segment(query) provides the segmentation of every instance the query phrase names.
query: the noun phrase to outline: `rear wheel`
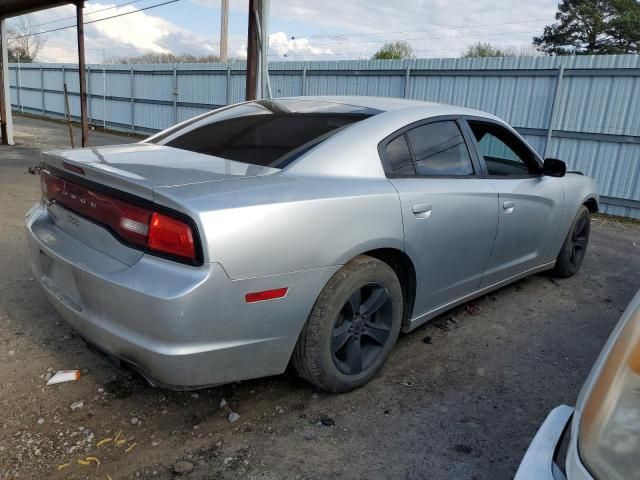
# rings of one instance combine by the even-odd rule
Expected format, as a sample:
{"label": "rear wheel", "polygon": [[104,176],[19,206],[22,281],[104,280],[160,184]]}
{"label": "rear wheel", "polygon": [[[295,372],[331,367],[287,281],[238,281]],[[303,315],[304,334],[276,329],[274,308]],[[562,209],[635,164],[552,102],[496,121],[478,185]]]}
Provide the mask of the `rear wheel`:
{"label": "rear wheel", "polygon": [[402,322],[403,306],[402,290],[396,274],[387,264],[372,257],[362,255],[351,261],[333,276],[322,291],[300,336],[293,355],[293,365],[302,377],[322,389],[334,392],[345,392],[356,388],[366,383],[379,371],[397,340]]}
{"label": "rear wheel", "polygon": [[590,235],[590,224],[591,218],[590,213],[587,207],[581,206],[568,233],[558,256],[556,260],[556,264],[553,273],[557,276],[563,278],[567,278],[576,274],[580,268],[586,252]]}

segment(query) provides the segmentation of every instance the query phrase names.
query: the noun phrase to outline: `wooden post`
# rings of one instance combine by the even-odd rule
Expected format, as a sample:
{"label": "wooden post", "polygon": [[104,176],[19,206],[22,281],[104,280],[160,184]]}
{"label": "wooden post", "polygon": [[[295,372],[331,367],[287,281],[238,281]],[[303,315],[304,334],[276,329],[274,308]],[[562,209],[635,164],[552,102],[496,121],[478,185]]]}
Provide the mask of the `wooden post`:
{"label": "wooden post", "polygon": [[83,16],[83,9],[84,1],[79,1],[76,5],[77,31],[79,70],[79,84],[81,119],[82,141],[82,147],[86,147],[88,142],[88,128],[87,105],[86,83],[85,68],[85,54],[84,39]]}
{"label": "wooden post", "polygon": [[75,148],[74,144],[73,129],[72,130],[71,116],[69,104],[68,92],[66,83],[63,84],[65,107],[65,118],[69,131],[71,147],[73,149]]}
{"label": "wooden post", "polygon": [[248,18],[247,49],[246,78],[246,91],[245,100],[255,100],[257,95],[257,85],[258,53],[257,31],[256,24],[256,16],[258,9],[260,0],[249,0],[249,14]]}

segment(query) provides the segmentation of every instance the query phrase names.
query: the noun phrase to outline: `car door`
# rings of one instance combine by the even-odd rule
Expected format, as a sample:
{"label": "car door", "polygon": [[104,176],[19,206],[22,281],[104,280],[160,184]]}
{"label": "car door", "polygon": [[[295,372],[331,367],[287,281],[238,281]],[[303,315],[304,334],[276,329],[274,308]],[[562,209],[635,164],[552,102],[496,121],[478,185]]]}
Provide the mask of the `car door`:
{"label": "car door", "polygon": [[380,144],[380,152],[389,179],[399,193],[404,227],[406,251],[413,261],[416,271],[416,295],[413,318],[426,315],[478,289],[496,236],[498,215],[497,190],[482,178],[479,165],[457,118],[453,117],[440,117],[409,126],[395,133]]}
{"label": "car door", "polygon": [[467,122],[481,166],[488,182],[497,190],[499,198],[499,215],[498,230],[492,254],[486,269],[482,286],[488,286],[535,268],[552,261],[557,253],[550,251],[557,237],[564,207],[564,188],[562,179],[543,175],[541,161],[534,151],[511,130],[497,122],[481,119],[468,118]]}

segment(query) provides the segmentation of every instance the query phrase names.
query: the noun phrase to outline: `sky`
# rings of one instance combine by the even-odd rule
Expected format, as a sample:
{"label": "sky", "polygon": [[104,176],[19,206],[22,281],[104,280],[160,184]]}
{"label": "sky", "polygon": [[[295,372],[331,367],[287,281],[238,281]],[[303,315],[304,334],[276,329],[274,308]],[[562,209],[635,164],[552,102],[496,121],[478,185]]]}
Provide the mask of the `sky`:
{"label": "sky", "polygon": [[[333,60],[370,58],[386,41],[405,40],[410,43],[417,57],[459,57],[469,45],[481,41],[501,47],[530,51],[532,37],[541,34],[544,26],[553,23],[558,0],[540,0],[533,2],[505,0],[409,0],[271,0],[269,19],[270,60]],[[167,0],[90,0],[85,3],[85,22],[139,10],[134,13],[85,25],[87,63],[100,63],[105,59],[149,53],[219,54],[220,0],[182,0],[155,8],[141,10]],[[45,33],[45,44],[37,60],[44,62],[73,63],[77,61],[75,28]],[[246,45],[248,0],[230,0],[229,33],[229,57],[240,58],[246,57]],[[31,14],[30,20],[37,31],[45,31],[75,24],[75,7],[66,6]]]}

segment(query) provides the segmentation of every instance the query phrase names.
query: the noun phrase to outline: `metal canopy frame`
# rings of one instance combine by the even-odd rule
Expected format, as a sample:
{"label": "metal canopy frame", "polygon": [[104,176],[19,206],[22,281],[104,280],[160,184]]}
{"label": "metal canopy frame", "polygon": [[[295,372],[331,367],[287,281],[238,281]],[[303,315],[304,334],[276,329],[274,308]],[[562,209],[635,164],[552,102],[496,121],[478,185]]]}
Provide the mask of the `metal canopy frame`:
{"label": "metal canopy frame", "polygon": [[254,100],[257,98],[271,98],[271,90],[268,71],[268,22],[269,0],[249,0],[247,44],[246,87],[245,100]]}
{"label": "metal canopy frame", "polygon": [[[84,0],[0,0],[0,133],[3,145],[14,145],[13,127],[9,83],[8,52],[6,25],[7,18],[56,7],[63,5],[72,4],[76,6],[76,26],[77,34],[81,121],[82,131],[82,148],[88,145],[88,116],[86,82],[83,16]],[[271,91],[268,73],[268,20],[269,0],[249,0],[247,50],[246,89],[246,100],[252,100],[258,98],[271,97]]]}
{"label": "metal canopy frame", "polygon": [[87,94],[86,89],[85,54],[84,41],[83,14],[84,0],[0,0],[0,133],[3,145],[14,145],[13,128],[9,82],[8,53],[6,19],[12,17],[69,4],[75,5],[76,11],[79,75],[80,101],[82,135],[82,147],[86,146],[88,142]]}

